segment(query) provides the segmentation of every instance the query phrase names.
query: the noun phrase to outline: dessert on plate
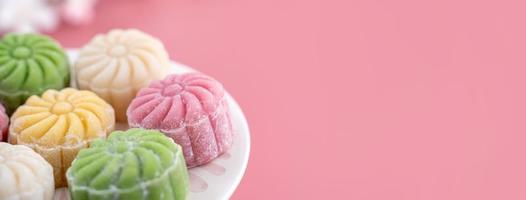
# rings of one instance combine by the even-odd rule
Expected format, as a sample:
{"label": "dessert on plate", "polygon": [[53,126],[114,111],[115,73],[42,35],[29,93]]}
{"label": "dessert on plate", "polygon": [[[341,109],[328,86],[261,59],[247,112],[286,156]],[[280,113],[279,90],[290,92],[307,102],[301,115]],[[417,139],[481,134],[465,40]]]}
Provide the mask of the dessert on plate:
{"label": "dessert on plate", "polygon": [[188,175],[181,147],[158,131],[141,129],[130,129],[126,131],[116,131],[110,134],[106,140],[101,139],[93,142],[91,146],[80,151],[67,173],[69,189],[73,200],[88,199],[114,199],[131,200],[152,199],[185,200],[188,188]]}
{"label": "dessert on plate", "polygon": [[133,29],[129,30],[125,30],[115,29],[106,34],[97,35],[86,45],[80,51],[79,56],[74,65],[77,83],[80,89],[85,89],[93,91],[113,106],[115,110],[117,121],[122,122],[126,122],[126,110],[129,104],[139,89],[148,85],[150,81],[162,79],[167,74],[170,63],[168,55],[162,43],[157,39],[138,30]]}
{"label": "dessert on plate", "polygon": [[198,73],[189,73],[187,74],[173,74],[160,81],[153,81],[148,87],[141,89],[131,103],[127,111],[128,120],[130,127],[139,127],[149,129],[157,129],[173,139],[177,143],[182,146],[188,167],[198,166],[209,162],[228,150],[231,146],[233,133],[229,110],[225,92],[221,83],[205,75]]}
{"label": "dessert on plate", "polygon": [[0,199],[27,200],[51,200],[55,191],[53,174],[53,170],[50,164],[38,154],[28,147],[21,145],[12,145],[8,143],[0,142]]}
{"label": "dessert on plate", "polygon": [[[86,199],[170,199],[181,200],[186,199],[189,187],[188,168],[207,164],[230,149],[233,141],[233,128],[227,95],[221,83],[201,73],[170,74],[172,65],[162,43],[154,37],[135,29],[116,29],[104,34],[97,35],[80,50],[70,71],[68,59],[59,44],[47,36],[35,34],[6,34],[0,41],[0,199],[39,199],[48,200],[53,198]],[[237,184],[242,169],[235,174],[226,172],[233,160],[247,163],[235,156],[225,156],[224,162],[207,167],[194,169],[192,174],[199,198],[225,198]],[[117,122],[126,122],[130,130],[113,132]],[[233,115],[238,116],[237,104],[233,102]],[[211,187],[207,190],[208,184],[222,187]],[[72,86],[80,89],[69,88],[70,79]],[[200,172],[213,174],[209,176]]]}
{"label": "dessert on plate", "polygon": [[6,34],[0,41],[0,99],[6,108],[8,114],[11,114],[19,106],[24,103],[27,98],[32,95],[39,95],[48,89],[60,89],[69,86],[70,77],[68,60],[63,50],[59,44],[47,36],[35,34]]}
{"label": "dessert on plate", "polygon": [[47,90],[41,97],[37,96],[30,97],[27,102],[16,110],[11,119],[8,141],[13,144],[22,144],[28,146],[44,157],[53,167],[56,187],[66,186],[65,172],[80,149],[88,147],[92,140],[100,138],[105,138],[109,132],[113,130],[115,123],[114,112],[111,106],[92,92],[67,88],[60,91],[52,90]]}

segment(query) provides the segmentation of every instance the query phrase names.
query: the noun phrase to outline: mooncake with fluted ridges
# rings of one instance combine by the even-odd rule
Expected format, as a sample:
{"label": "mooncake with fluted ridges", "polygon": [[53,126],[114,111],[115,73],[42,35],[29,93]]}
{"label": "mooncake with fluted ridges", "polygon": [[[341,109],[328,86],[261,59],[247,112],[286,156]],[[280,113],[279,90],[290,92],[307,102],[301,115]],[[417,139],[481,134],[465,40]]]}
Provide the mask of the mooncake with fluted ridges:
{"label": "mooncake with fluted ridges", "polygon": [[0,100],[3,102],[8,114],[11,114],[19,105],[23,104],[28,97],[32,95],[39,95],[47,89],[60,89],[69,86],[70,77],[68,60],[61,46],[55,41],[47,36],[35,34],[6,34],[0,41]]}
{"label": "mooncake with fluted ridges", "polygon": [[0,142],[0,199],[7,200],[51,200],[55,191],[53,174],[53,170],[50,164],[38,154],[26,146],[20,145],[12,145],[8,143]]}
{"label": "mooncake with fluted ridges", "polygon": [[214,159],[229,149],[232,143],[232,138],[233,132],[226,95],[222,85],[217,81],[207,76],[197,73],[189,73],[181,75],[174,74],[167,77],[161,81],[155,81],[151,83],[149,87],[141,89],[130,105],[127,111],[129,125],[132,127],[138,127],[150,129],[157,129],[174,139],[175,142],[182,146],[188,167],[192,167],[204,164]]}
{"label": "mooncake with fluted ridges", "polygon": [[0,106],[0,142],[6,141],[7,139],[7,135],[9,123],[9,118],[6,113],[5,110],[5,109],[1,103]]}
{"label": "mooncake with fluted ridges", "polygon": [[122,122],[126,122],[126,110],[129,104],[139,89],[148,85],[151,80],[158,80],[164,78],[168,72],[169,64],[169,57],[162,43],[157,39],[138,30],[133,29],[129,30],[122,30],[119,29],[110,31],[107,35],[98,35],[89,43],[81,49],[80,54],[75,64],[76,80],[80,89],[87,89],[95,92],[114,107],[116,114],[117,121]]}
{"label": "mooncake with fluted ridges", "polygon": [[40,154],[53,166],[56,187],[66,186],[67,182],[65,176],[65,172],[80,149],[88,147],[90,142],[95,139],[104,138],[113,130],[115,123],[114,112],[111,106],[92,92],[67,88],[60,91],[52,90],[47,90],[41,97],[35,96],[30,97],[25,104],[17,109],[11,118],[11,122],[9,130],[9,142],[13,144],[22,144],[30,147]]}
{"label": "mooncake with fluted ridges", "polygon": [[73,200],[108,199],[137,200],[146,199],[181,200],[186,198],[188,187],[188,174],[181,148],[173,140],[154,130],[136,129],[130,129],[125,132],[121,131],[115,131],[105,140],[101,139],[94,142],[89,148],[81,150],[67,172],[68,186]]}

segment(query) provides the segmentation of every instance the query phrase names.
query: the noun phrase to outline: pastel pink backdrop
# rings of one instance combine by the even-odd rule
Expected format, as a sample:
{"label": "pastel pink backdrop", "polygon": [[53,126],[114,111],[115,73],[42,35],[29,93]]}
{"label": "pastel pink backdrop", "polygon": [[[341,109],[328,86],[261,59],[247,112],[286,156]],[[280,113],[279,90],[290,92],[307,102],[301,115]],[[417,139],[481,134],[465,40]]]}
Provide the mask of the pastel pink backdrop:
{"label": "pastel pink backdrop", "polygon": [[339,1],[277,0],[103,0],[97,7],[96,23],[82,27],[65,27],[52,35],[69,47],[80,47],[94,35],[116,27],[137,27],[161,38],[174,59],[194,67],[219,79],[241,104],[248,118],[252,132],[252,151],[247,173],[232,199],[402,199],[410,200],[477,199],[526,199],[526,14],[524,1],[443,0],[439,1],[405,0],[343,0]]}

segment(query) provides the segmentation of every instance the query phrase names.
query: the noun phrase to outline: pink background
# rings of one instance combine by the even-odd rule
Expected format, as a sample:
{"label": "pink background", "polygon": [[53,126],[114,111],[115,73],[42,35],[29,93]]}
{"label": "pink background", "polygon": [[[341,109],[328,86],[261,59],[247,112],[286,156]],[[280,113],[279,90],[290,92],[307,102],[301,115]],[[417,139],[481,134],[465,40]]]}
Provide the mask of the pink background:
{"label": "pink background", "polygon": [[524,1],[442,0],[433,1],[413,0],[339,0],[124,0],[102,0],[97,9],[96,23],[78,28],[65,27],[52,35],[69,47],[80,47],[96,33],[105,32],[114,27],[137,27],[161,38],[174,59],[194,67],[219,79],[243,106],[251,126],[253,147],[247,173],[232,199],[438,199],[526,199],[526,34]]}

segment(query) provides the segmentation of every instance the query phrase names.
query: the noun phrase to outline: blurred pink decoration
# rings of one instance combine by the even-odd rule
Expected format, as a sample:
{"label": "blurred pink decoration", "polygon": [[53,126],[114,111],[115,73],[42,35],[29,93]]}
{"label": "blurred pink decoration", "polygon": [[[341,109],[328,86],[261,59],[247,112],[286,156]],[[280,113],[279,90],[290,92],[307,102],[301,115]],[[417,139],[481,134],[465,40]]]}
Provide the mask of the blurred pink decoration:
{"label": "blurred pink decoration", "polygon": [[9,118],[5,112],[5,109],[1,103],[0,105],[0,142],[6,141],[7,139],[7,135],[9,122]]}
{"label": "blurred pink decoration", "polygon": [[60,15],[63,21],[69,24],[76,25],[81,25],[89,23],[93,19],[94,13],[94,7],[97,1],[98,0],[67,0],[60,6]]}
{"label": "blurred pink decoration", "polygon": [[93,10],[97,0],[0,0],[0,33],[5,32],[27,32],[54,31],[62,21],[72,25],[80,25],[88,23],[92,20],[94,11]]}

